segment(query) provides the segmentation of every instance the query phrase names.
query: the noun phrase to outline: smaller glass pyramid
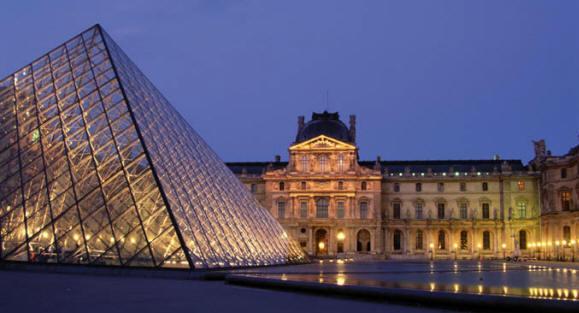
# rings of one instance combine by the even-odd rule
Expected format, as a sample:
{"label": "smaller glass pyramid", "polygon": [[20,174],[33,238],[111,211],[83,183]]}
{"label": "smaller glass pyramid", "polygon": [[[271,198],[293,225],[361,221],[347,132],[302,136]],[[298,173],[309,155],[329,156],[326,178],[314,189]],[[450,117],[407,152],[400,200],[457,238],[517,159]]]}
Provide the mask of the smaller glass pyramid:
{"label": "smaller glass pyramid", "polygon": [[167,101],[100,26],[96,25],[0,81],[0,241],[0,260],[52,263],[87,264],[119,266],[208,268],[278,264],[303,260],[304,255],[298,245],[290,239],[277,222],[253,197],[202,139]]}

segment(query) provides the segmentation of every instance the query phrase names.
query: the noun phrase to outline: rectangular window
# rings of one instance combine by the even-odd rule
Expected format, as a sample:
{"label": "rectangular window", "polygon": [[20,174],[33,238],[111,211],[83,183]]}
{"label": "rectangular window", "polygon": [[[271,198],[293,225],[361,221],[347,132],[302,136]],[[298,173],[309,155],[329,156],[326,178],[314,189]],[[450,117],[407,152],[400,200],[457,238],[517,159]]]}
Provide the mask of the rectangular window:
{"label": "rectangular window", "polygon": [[468,248],[468,233],[465,231],[461,231],[460,236],[460,249],[463,250],[467,250]]}
{"label": "rectangular window", "polygon": [[566,168],[562,168],[561,171],[561,178],[563,179],[567,178],[567,170]]}
{"label": "rectangular window", "polygon": [[569,191],[562,191],[561,194],[561,200],[562,210],[565,211],[569,211],[571,207],[571,192]]}
{"label": "rectangular window", "polygon": [[285,201],[278,201],[278,218],[281,219],[285,218]]}
{"label": "rectangular window", "polygon": [[523,219],[527,217],[527,213],[526,202],[522,201],[519,201],[517,204],[518,211],[519,215],[519,218]]}
{"label": "rectangular window", "polygon": [[438,203],[438,219],[444,219],[445,217],[445,204],[443,203]]}
{"label": "rectangular window", "polygon": [[319,218],[328,218],[328,199],[326,198],[321,198],[317,200],[316,205],[316,217]]}
{"label": "rectangular window", "polygon": [[400,192],[400,184],[398,183],[394,183],[393,188],[394,192]]}
{"label": "rectangular window", "polygon": [[401,203],[399,202],[394,202],[393,205],[393,219],[400,219],[401,217]]}
{"label": "rectangular window", "polygon": [[363,219],[367,219],[368,217],[368,203],[366,202],[360,202],[360,218]]}
{"label": "rectangular window", "polygon": [[338,168],[339,172],[343,172],[344,170],[344,156],[341,152],[338,156]]}
{"label": "rectangular window", "polygon": [[340,219],[344,218],[345,214],[345,205],[344,201],[338,201],[337,204],[337,218],[341,218]]}
{"label": "rectangular window", "polygon": [[301,163],[302,171],[304,172],[308,172],[308,164],[309,162],[308,157],[307,155],[303,155],[301,158]]}
{"label": "rectangular window", "polygon": [[487,182],[483,182],[482,185],[482,191],[488,191],[488,184]]}
{"label": "rectangular window", "polygon": [[466,184],[465,182],[461,182],[460,185],[460,191],[465,192],[467,189]]}
{"label": "rectangular window", "polygon": [[327,168],[327,156],[325,155],[320,155],[319,160],[319,165],[321,173],[326,172]]}
{"label": "rectangular window", "polygon": [[422,184],[420,183],[416,183],[415,188],[416,192],[421,192],[422,190]]}
{"label": "rectangular window", "polygon": [[416,205],[416,209],[415,207],[416,213],[416,219],[423,219],[423,204],[421,202],[417,202]]}
{"label": "rectangular window", "polygon": [[308,216],[308,202],[306,201],[301,201],[300,204],[300,217],[303,218],[307,218]]}
{"label": "rectangular window", "polygon": [[486,250],[490,250],[491,248],[491,243],[490,232],[486,231],[484,232],[483,233],[483,249]]}
{"label": "rectangular window", "polygon": [[251,184],[250,188],[252,193],[256,193],[257,191],[257,185],[255,184]]}
{"label": "rectangular window", "polygon": [[488,203],[483,203],[482,206],[482,218],[485,219],[490,219],[490,208]]}
{"label": "rectangular window", "polygon": [[418,230],[416,236],[416,244],[415,246],[416,250],[423,250],[423,232],[420,230]]}
{"label": "rectangular window", "polygon": [[519,181],[517,182],[518,190],[521,191],[525,191],[525,182],[523,181]]}
{"label": "rectangular window", "polygon": [[438,192],[444,192],[444,184],[443,182],[439,182],[437,185],[437,188]]}
{"label": "rectangular window", "polygon": [[463,219],[467,219],[468,217],[468,206],[467,202],[461,202],[460,205],[460,218]]}

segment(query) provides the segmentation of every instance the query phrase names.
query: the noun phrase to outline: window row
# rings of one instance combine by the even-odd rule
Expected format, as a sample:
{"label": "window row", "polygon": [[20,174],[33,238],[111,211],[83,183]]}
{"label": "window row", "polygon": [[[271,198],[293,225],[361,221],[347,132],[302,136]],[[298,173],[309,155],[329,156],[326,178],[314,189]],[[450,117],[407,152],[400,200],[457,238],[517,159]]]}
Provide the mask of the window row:
{"label": "window row", "polygon": [[[316,218],[330,218],[330,209],[329,199],[325,197],[315,199],[315,211],[313,216]],[[288,218],[288,202],[283,199],[276,200],[277,217],[280,219]],[[358,203],[357,214],[359,219],[366,219],[370,218],[369,205],[368,201],[363,200]],[[341,219],[346,217],[346,200],[337,200],[335,203],[335,218]],[[310,218],[309,201],[303,199],[299,204],[297,212],[299,218]]]}
{"label": "window row", "polygon": [[[437,182],[437,192],[445,192],[445,182]],[[414,190],[417,192],[423,192],[423,183],[419,182],[415,183]],[[467,182],[459,182],[459,191],[463,192],[467,192]],[[525,191],[525,181],[517,181],[517,187],[519,191]],[[489,182],[482,182],[480,191],[485,191],[483,192],[489,191]],[[401,183],[393,183],[393,192],[401,192]],[[475,191],[477,190],[472,190]]]}

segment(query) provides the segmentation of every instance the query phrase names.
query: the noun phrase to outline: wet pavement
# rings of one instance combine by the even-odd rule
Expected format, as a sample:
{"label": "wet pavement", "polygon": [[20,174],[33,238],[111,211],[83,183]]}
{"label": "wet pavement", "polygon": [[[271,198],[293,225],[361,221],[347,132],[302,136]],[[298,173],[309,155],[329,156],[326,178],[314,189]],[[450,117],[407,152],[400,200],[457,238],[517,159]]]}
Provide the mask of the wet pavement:
{"label": "wet pavement", "polygon": [[369,262],[353,262],[341,260],[325,260],[312,264],[284,267],[277,267],[255,270],[238,271],[237,273],[276,280],[328,284],[340,286],[358,286],[409,289],[436,292],[458,293],[480,295],[494,295],[543,299],[579,301],[579,265],[568,263],[510,263],[499,261],[455,261],[417,262],[383,261]]}

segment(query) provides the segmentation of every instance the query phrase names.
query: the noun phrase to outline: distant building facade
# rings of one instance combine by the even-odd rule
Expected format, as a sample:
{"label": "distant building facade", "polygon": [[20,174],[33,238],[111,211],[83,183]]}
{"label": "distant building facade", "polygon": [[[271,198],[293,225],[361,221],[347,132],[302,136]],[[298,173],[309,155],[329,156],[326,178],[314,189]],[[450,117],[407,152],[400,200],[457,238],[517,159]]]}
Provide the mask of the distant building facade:
{"label": "distant building facade", "polygon": [[[373,255],[391,258],[454,258],[458,259],[497,258],[514,255],[533,257],[556,258],[557,254],[539,250],[542,242],[567,239],[568,251],[577,248],[572,243],[578,233],[577,196],[579,189],[577,166],[577,151],[562,157],[553,157],[536,147],[537,156],[527,167],[519,160],[502,160],[498,158],[486,160],[396,161],[383,161],[379,157],[372,161],[359,161],[356,139],[356,116],[350,116],[349,127],[340,120],[338,113],[313,113],[311,120],[306,123],[303,116],[298,117],[298,129],[295,141],[289,146],[289,160],[283,163],[278,155],[273,162],[227,163],[229,167],[257,198],[298,242],[308,254],[318,256],[351,255]],[[547,179],[544,174],[554,172],[567,167],[567,178],[559,179],[553,174]],[[550,200],[554,205],[546,207],[545,198],[558,199],[569,196],[569,202]]]}

